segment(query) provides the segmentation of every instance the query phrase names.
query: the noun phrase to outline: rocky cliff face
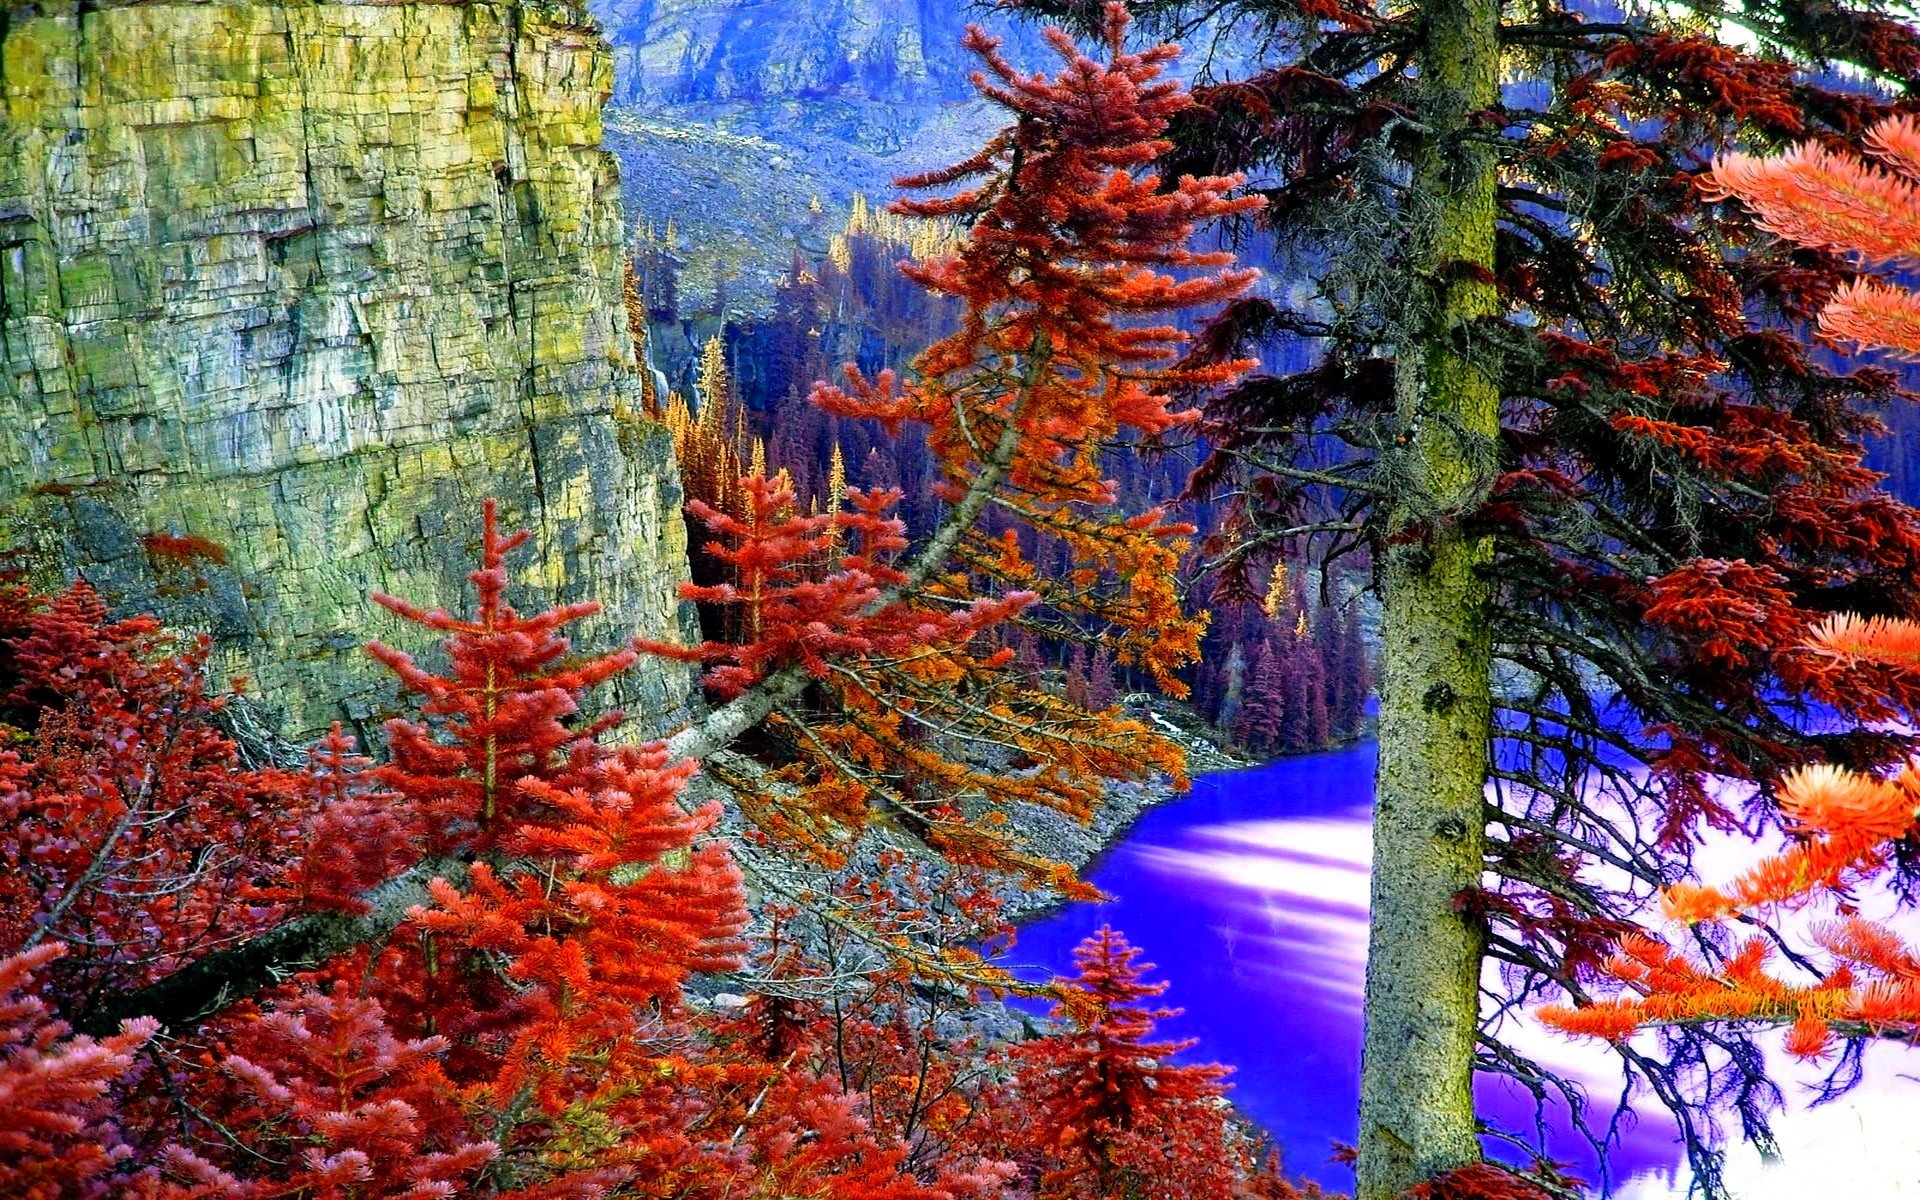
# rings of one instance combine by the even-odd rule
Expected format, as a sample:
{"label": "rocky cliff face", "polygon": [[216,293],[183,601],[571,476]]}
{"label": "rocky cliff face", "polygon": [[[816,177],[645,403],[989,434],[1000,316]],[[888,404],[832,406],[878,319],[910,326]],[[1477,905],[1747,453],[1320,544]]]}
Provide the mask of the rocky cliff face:
{"label": "rocky cliff face", "polygon": [[[619,300],[623,234],[617,168],[601,148],[600,108],[613,80],[600,34],[573,5],[529,0],[163,3],[0,2],[0,538],[26,549],[37,572],[86,576],[126,608],[157,607],[180,625],[212,633],[219,664],[286,713],[289,732],[307,735],[337,715],[368,719],[391,706],[391,691],[357,649],[363,638],[404,634],[364,599],[375,588],[453,607],[465,601],[481,498],[499,496],[505,518],[536,530],[520,569],[527,604],[592,597],[609,609],[582,637],[596,645],[685,627],[673,589],[686,570],[680,500],[667,437],[643,418]],[[637,671],[622,700],[655,727],[673,722],[688,702],[685,673],[664,666]]]}

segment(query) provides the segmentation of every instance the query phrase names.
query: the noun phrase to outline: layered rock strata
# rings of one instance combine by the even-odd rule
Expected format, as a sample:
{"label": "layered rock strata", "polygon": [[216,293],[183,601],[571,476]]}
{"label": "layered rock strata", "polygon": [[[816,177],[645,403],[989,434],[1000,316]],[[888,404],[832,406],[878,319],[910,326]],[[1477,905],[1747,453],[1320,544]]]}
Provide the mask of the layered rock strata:
{"label": "layered rock strata", "polygon": [[[638,416],[640,386],[621,302],[623,232],[617,167],[601,147],[601,108],[612,82],[600,34],[575,5],[528,0],[459,0],[443,3],[106,3],[0,0],[0,533],[40,576],[85,576],[125,609],[157,608],[177,625],[211,634],[218,666],[284,714],[288,733],[305,737],[340,715],[364,724],[393,706],[391,686],[358,649],[370,635],[404,643],[408,632],[366,602],[375,588],[454,608],[466,601],[482,497],[498,496],[506,520],[535,530],[517,565],[525,605],[592,597],[608,606],[581,638],[597,647],[636,633],[686,632],[675,586],[686,574],[679,490],[665,431]],[[654,729],[679,721],[690,696],[684,670],[654,664],[631,674],[620,698]]]}

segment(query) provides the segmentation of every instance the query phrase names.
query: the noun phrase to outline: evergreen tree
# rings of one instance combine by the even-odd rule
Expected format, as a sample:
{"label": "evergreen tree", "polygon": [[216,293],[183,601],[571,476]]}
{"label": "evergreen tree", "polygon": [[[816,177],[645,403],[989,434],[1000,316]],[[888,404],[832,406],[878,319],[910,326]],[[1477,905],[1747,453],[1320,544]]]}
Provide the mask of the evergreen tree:
{"label": "evergreen tree", "polygon": [[1196,1200],[1230,1200],[1235,1180],[1226,1140],[1223,1070],[1216,1066],[1177,1065],[1168,1060],[1193,1043],[1151,1040],[1158,1022],[1179,1014],[1150,1004],[1167,986],[1142,982],[1152,965],[1137,961],[1141,953],[1111,928],[1103,927],[1075,949],[1076,976],[1066,982],[1066,996],[1054,1015],[1067,1026],[1063,1031],[1019,1044],[1014,1050],[1014,1102],[1025,1126],[1023,1137],[1041,1154],[1037,1196],[1050,1200],[1144,1200],[1171,1195]]}
{"label": "evergreen tree", "polygon": [[[1803,955],[1792,974],[1769,971],[1776,947],[1759,935],[1744,939],[1731,963],[1702,960],[1640,933],[1625,938],[1606,970],[1627,987],[1619,997],[1543,1012],[1548,1022],[1570,1031],[1621,1040],[1643,1027],[1734,1023],[1788,1025],[1787,1051],[1815,1061],[1831,1054],[1834,1039],[1890,1038],[1909,1044],[1920,1031],[1920,956],[1898,929],[1859,917],[1854,901],[1860,888],[1886,880],[1920,827],[1920,771],[1911,759],[1895,772],[1889,763],[1865,763],[1872,771],[1822,764],[1801,768],[1782,779],[1778,801],[1791,822],[1792,842],[1725,886],[1676,884],[1662,896],[1665,914],[1689,926],[1747,920],[1773,906],[1837,900],[1838,916],[1813,926],[1813,939],[1828,959],[1808,978]],[[1796,245],[1856,254],[1867,266],[1912,266],[1920,255],[1920,128],[1911,117],[1893,117],[1870,128],[1862,140],[1867,157],[1810,143],[1778,157],[1727,156],[1716,163],[1710,179],[1720,192],[1753,207],[1768,229]],[[1920,622],[1906,618],[1861,618],[1843,614],[1816,628],[1804,642],[1806,687],[1824,699],[1856,686],[1863,672],[1876,676],[1910,721],[1920,709]],[[1821,334],[1862,347],[1910,354],[1920,348],[1920,295],[1896,281],[1863,277],[1834,293],[1818,315]],[[1726,929],[1701,944],[1731,940]]]}
{"label": "evergreen tree", "polygon": [[1113,706],[1119,696],[1112,656],[1102,647],[1094,652],[1089,662],[1085,695],[1085,707],[1095,711],[1105,711]]}
{"label": "evergreen tree", "polygon": [[[1790,334],[1856,274],[1837,254],[1771,246],[1749,212],[1700,188],[1710,157],[1739,139],[1763,148],[1808,139],[1831,146],[1855,136],[1920,79],[1920,37],[1879,5],[1761,0],[1732,9],[1711,0],[1597,12],[1569,1],[1429,0],[1388,8],[1337,0],[1139,0],[1145,18],[1178,28],[1204,13],[1264,55],[1244,76],[1201,86],[1204,103],[1175,127],[1169,170],[1250,170],[1269,207],[1240,231],[1316,281],[1303,305],[1266,294],[1236,304],[1203,347],[1231,357],[1263,344],[1282,368],[1235,388],[1208,409],[1213,456],[1193,485],[1230,505],[1211,560],[1245,579],[1284,547],[1319,561],[1369,553],[1382,600],[1380,743],[1359,1170],[1359,1200],[1384,1200],[1481,1158],[1471,1079],[1475,1067],[1539,1078],[1480,1027],[1483,958],[1494,955],[1519,993],[1558,988],[1610,923],[1629,917],[1685,862],[1694,829],[1736,822],[1706,784],[1717,773],[1770,786],[1797,763],[1864,750],[1796,718],[1788,651],[1804,628],[1836,608],[1912,612],[1920,525],[1858,465],[1870,405],[1897,394],[1888,371],[1835,371]],[[1721,1054],[1697,1038],[1667,1054],[1624,1061],[1662,1100],[1685,1110],[1684,1096],[1730,1096],[1756,1130],[1772,1091],[1752,1053]],[[1699,1111],[1680,1111],[1698,1175],[1711,1189],[1716,1161]],[[1628,867],[1626,887],[1602,887],[1578,872],[1583,844]],[[1550,882],[1538,877],[1540,829],[1571,835]],[[1683,1083],[1678,1076],[1711,1061],[1744,1079]],[[1843,701],[1857,715],[1883,707],[1885,692],[1868,687]],[[1024,9],[1086,16],[1071,0],[1029,0]],[[1593,808],[1599,795],[1625,797],[1635,820]],[[1580,920],[1540,924],[1572,894]]]}
{"label": "evergreen tree", "polygon": [[1234,730],[1235,738],[1251,750],[1269,752],[1285,747],[1286,720],[1291,710],[1288,676],[1283,665],[1283,651],[1278,651],[1272,638],[1259,642],[1246,681],[1244,698]]}

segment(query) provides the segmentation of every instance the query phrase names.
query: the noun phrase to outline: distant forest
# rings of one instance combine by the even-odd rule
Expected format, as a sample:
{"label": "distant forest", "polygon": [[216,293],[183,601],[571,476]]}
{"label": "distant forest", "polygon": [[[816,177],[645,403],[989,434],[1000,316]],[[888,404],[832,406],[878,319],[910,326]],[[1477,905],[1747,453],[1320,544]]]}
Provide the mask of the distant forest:
{"label": "distant forest", "polygon": [[[677,229],[642,225],[637,240],[634,287],[652,332],[653,360],[685,411],[666,414],[681,432],[680,451],[692,495],[708,500],[757,460],[787,475],[801,500],[824,510],[844,484],[904,491],[900,512],[916,536],[931,528],[938,515],[930,454],[915,435],[895,440],[873,425],[831,417],[807,399],[815,383],[836,377],[841,363],[856,362],[868,371],[902,367],[918,347],[951,329],[956,307],[905,280],[897,264],[935,252],[948,238],[942,230],[893,215],[865,197],[856,197],[845,227],[821,256],[796,252],[767,315],[728,321],[681,310],[676,280],[687,259]],[[1337,571],[1284,563],[1256,580],[1234,572],[1202,572],[1194,561],[1192,603],[1212,612],[1203,660],[1191,670],[1192,704],[1232,747],[1256,757],[1311,752],[1350,742],[1366,734],[1370,686],[1368,606],[1363,597],[1364,555]],[[1218,497],[1188,494],[1189,477],[1205,450],[1197,435],[1182,432],[1154,445],[1110,449],[1104,463],[1121,502],[1134,511],[1164,504],[1176,517],[1203,529],[1218,527]],[[1077,639],[1047,639],[1015,633],[1017,660],[1036,676],[1046,675],[1075,702],[1103,708],[1121,693],[1148,690],[1148,682]],[[1302,369],[1313,360],[1310,346],[1277,342],[1265,351],[1266,367],[1281,373]],[[1026,536],[1025,550],[1042,569],[1064,569],[1064,547]],[[699,463],[683,433],[700,423],[724,434],[707,447],[713,462]],[[691,530],[696,580],[717,581],[723,572],[699,552],[706,533],[696,523]]]}

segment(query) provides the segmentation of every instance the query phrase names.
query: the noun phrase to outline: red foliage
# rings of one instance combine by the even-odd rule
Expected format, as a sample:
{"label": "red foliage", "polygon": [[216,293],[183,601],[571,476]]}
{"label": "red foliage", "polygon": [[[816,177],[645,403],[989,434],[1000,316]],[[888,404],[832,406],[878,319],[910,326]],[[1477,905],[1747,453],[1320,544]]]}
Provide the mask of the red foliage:
{"label": "red foliage", "polygon": [[1708,668],[1737,668],[1746,664],[1748,655],[1786,644],[1806,627],[1807,617],[1795,608],[1782,576],[1766,567],[1747,563],[1696,559],[1649,583],[1650,598],[1644,615],[1651,624],[1684,633],[1688,653]]}
{"label": "red foliage", "polygon": [[[819,384],[813,400],[830,414],[879,420],[892,430],[907,422],[924,424],[950,500],[990,473],[1005,471],[1007,509],[1037,533],[1067,545],[1074,569],[1042,598],[1109,623],[1116,663],[1142,666],[1172,695],[1186,694],[1174,672],[1197,657],[1201,625],[1183,614],[1174,585],[1182,530],[1153,513],[1130,517],[1099,512],[1115,501],[1114,483],[1103,476],[1100,450],[1126,436],[1153,436],[1196,419],[1197,413],[1172,407],[1176,397],[1231,381],[1252,364],[1239,360],[1203,366],[1177,361],[1187,335],[1171,323],[1141,324],[1195,306],[1221,303],[1244,291],[1256,273],[1230,270],[1231,254],[1194,251],[1188,244],[1204,222],[1260,207],[1258,198],[1228,198],[1242,180],[1228,176],[1164,178],[1153,166],[1171,147],[1163,137],[1171,120],[1196,106],[1184,87],[1162,76],[1177,47],[1125,50],[1126,6],[1114,2],[1105,8],[1103,62],[1088,55],[1058,28],[1045,32],[1063,66],[1055,76],[1019,72],[1001,53],[998,41],[972,26],[964,43],[982,62],[977,88],[1015,122],[975,155],[957,165],[900,182],[912,190],[958,188],[946,195],[897,201],[900,214],[959,223],[968,231],[954,252],[901,267],[907,276],[935,295],[954,297],[967,309],[958,330],[920,353],[907,380],[887,370],[871,379],[849,365],[844,386]],[[1036,587],[1030,572],[998,571],[1008,587]],[[969,564],[993,576],[994,554],[982,552]]]}
{"label": "red foliage", "polygon": [[152,532],[141,536],[141,544],[151,558],[157,561],[178,565],[186,565],[198,562],[224,563],[228,560],[225,547],[202,537],[173,535],[160,532]]}
{"label": "red foliage", "polygon": [[[1649,1026],[1762,1021],[1791,1026],[1784,1043],[1791,1054],[1812,1058],[1827,1053],[1836,1024],[1849,1034],[1910,1036],[1920,1028],[1920,958],[1898,936],[1843,909],[1841,919],[1816,926],[1813,939],[1834,964],[1813,982],[1792,981],[1767,972],[1772,946],[1755,937],[1727,962],[1697,961],[1641,934],[1624,938],[1606,970],[1628,989],[1618,998],[1542,1011],[1544,1021],[1569,1032],[1618,1040]],[[1688,627],[1703,656],[1738,668],[1752,647],[1770,649],[1783,660],[1782,678],[1858,720],[1920,712],[1920,625],[1909,619],[1834,617],[1817,626],[1796,608],[1780,572],[1748,564],[1696,563],[1653,585],[1649,619]],[[1913,836],[1920,804],[1920,773],[1913,764],[1885,776],[1815,762],[1783,773],[1776,793],[1794,841],[1723,887],[1678,883],[1661,897],[1667,916],[1687,924],[1723,921],[1854,887],[1886,871],[1895,841]],[[1715,199],[1738,198],[1757,212],[1762,226],[1799,246],[1858,254],[1866,263],[1911,265],[1920,223],[1920,126],[1905,116],[1875,124],[1864,140],[1871,161],[1812,142],[1780,157],[1723,156],[1705,185]],[[1799,549],[1840,550],[1875,565],[1904,566],[1915,537],[1908,514],[1867,498],[1849,506],[1842,498],[1872,482],[1852,455],[1814,454],[1798,422],[1777,414],[1764,421],[1730,422],[1716,433],[1679,435],[1647,425],[1643,431],[1706,460],[1713,468],[1761,478],[1780,470],[1805,482],[1778,491],[1776,504],[1799,524]],[[1858,280],[1834,294],[1820,320],[1826,335],[1905,353],[1920,351],[1913,292]],[[1675,753],[1692,753],[1696,772],[1710,759],[1676,738]]]}
{"label": "red foliage", "polygon": [[205,691],[205,641],[181,645],[149,617],[113,621],[99,597],[83,583],[41,604],[32,604],[6,658],[17,681],[6,699],[31,734],[0,757],[0,948],[29,949],[47,942],[65,943],[71,952],[42,971],[48,993],[71,1013],[112,990],[148,983],[221,941],[269,926],[292,902],[255,886],[281,872],[316,801],[299,773],[242,768],[236,748],[216,724],[223,702]]}
{"label": "red foliage", "polygon": [[344,981],[325,991],[302,992],[278,1003],[274,1009],[239,1025],[209,1082],[216,1093],[197,1097],[197,1104],[218,1114],[223,1136],[208,1139],[207,1151],[233,1163],[239,1177],[185,1146],[171,1147],[164,1160],[165,1182],[147,1194],[158,1200],[260,1200],[295,1196],[414,1199],[470,1194],[478,1173],[496,1157],[497,1147],[488,1140],[464,1140],[465,1123],[437,1063],[445,1039],[395,1037],[378,1002],[355,996]]}
{"label": "red foliage", "polygon": [[475,614],[457,618],[440,609],[426,610],[396,597],[377,593],[373,600],[407,621],[444,635],[448,674],[425,671],[408,655],[377,641],[367,650],[394,671],[404,689],[421,696],[421,711],[429,723],[396,718],[386,726],[390,760],[376,772],[379,782],[404,796],[421,821],[429,848],[487,850],[498,844],[502,832],[539,808],[521,786],[527,778],[549,778],[573,768],[577,754],[591,754],[592,739],[618,721],[617,714],[579,728],[566,723],[579,712],[578,695],[630,666],[638,655],[626,649],[575,662],[561,629],[600,611],[597,602],[577,602],[524,618],[506,602],[505,556],[526,541],[527,531],[501,536],[492,499],[484,505],[481,566],[469,576],[478,593]]}
{"label": "red foliage", "polygon": [[1489,1163],[1479,1163],[1448,1171],[1416,1186],[1406,1194],[1406,1200],[1551,1200],[1551,1194],[1536,1183],[1503,1167]]}
{"label": "red foliage", "polygon": [[419,825],[398,793],[373,788],[370,759],[356,753],[353,741],[335,721],[327,737],[310,751],[305,791],[317,801],[318,809],[300,831],[298,846],[280,884],[270,883],[260,889],[262,897],[284,897],[303,909],[363,912],[368,908],[363,893],[417,860],[419,853]]}
{"label": "red foliage", "polygon": [[[898,491],[870,494],[855,488],[846,492],[852,511],[801,516],[797,513],[791,483],[754,474],[743,479],[746,516],[736,517],[694,500],[687,508],[720,539],[706,545],[705,552],[730,569],[736,582],[710,586],[684,585],[681,595],[696,602],[740,606],[747,639],[741,642],[710,641],[690,650],[644,639],[635,643],[640,649],[664,656],[719,664],[708,670],[707,683],[722,699],[731,699],[782,666],[799,665],[817,679],[829,675],[829,661],[902,656],[934,647],[964,646],[1034,602],[1031,591],[978,599],[955,611],[941,612],[897,598],[907,578],[892,562],[907,545],[903,522],[888,514],[901,498]],[[846,540],[852,545],[827,572],[820,569]]]}
{"label": "red foliage", "polygon": [[1787,63],[1762,61],[1709,37],[1661,32],[1622,41],[1606,60],[1607,67],[1617,70],[1631,68],[1647,80],[1648,95],[1664,97],[1674,106],[1662,114],[1668,121],[1681,122],[1694,117],[1698,109],[1724,114],[1743,124],[1758,126],[1777,136],[1800,134],[1805,128],[1803,111],[1792,90],[1794,71]]}
{"label": "red foliage", "polygon": [[0,1195],[26,1200],[104,1197],[112,1194],[106,1178],[131,1154],[115,1129],[107,1087],[133,1072],[135,1055],[158,1028],[150,1019],[127,1023],[119,1034],[102,1040],[68,1036],[67,1026],[52,1018],[48,1006],[35,995],[34,973],[62,954],[62,947],[52,944],[0,959]]}
{"label": "red foliage", "polygon": [[1014,1082],[1023,1139],[1040,1157],[1040,1196],[1062,1200],[1101,1200],[1114,1195],[1177,1195],[1198,1200],[1231,1197],[1234,1175],[1226,1143],[1223,1067],[1172,1064],[1168,1060],[1193,1043],[1151,1040],[1156,1023],[1177,1013],[1147,1003],[1167,986],[1141,982],[1151,966],[1137,961],[1141,952],[1105,926],[1075,950],[1076,977],[1064,983],[1064,999],[1055,1014],[1068,1027],[1013,1048]]}

